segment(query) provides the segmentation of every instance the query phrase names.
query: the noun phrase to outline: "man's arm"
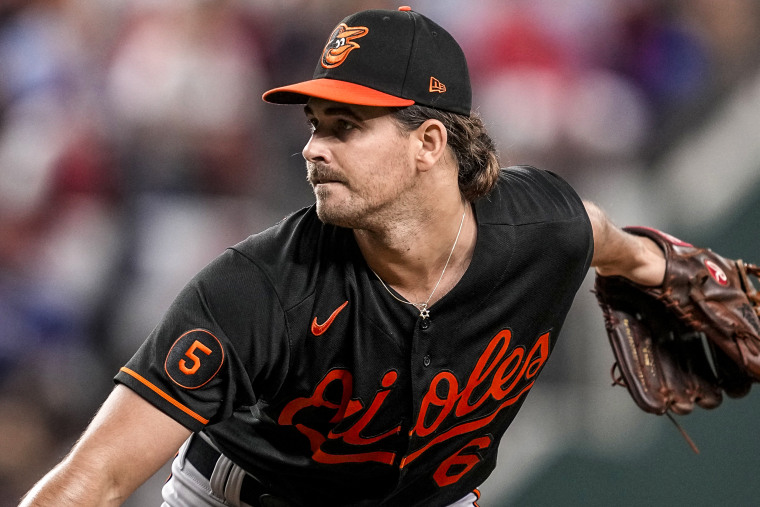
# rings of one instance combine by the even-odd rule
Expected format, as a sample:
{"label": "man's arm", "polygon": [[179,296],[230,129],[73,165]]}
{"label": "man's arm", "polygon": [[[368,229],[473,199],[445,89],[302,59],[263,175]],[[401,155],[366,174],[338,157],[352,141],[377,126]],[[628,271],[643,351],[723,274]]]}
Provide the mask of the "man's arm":
{"label": "man's arm", "polygon": [[144,482],[172,457],[191,432],[123,385],[117,385],[98,412],[80,439],[65,458],[27,493],[19,507],[46,506],[54,505],[71,507],[120,505]]}
{"label": "man's arm", "polygon": [[592,260],[592,266],[596,268],[597,273],[604,276],[620,275],[640,284],[650,286],[657,286],[663,283],[665,268],[665,260],[663,251],[650,239],[630,234],[615,226],[598,206],[588,201],[583,201],[592,225],[594,241],[594,254]]}

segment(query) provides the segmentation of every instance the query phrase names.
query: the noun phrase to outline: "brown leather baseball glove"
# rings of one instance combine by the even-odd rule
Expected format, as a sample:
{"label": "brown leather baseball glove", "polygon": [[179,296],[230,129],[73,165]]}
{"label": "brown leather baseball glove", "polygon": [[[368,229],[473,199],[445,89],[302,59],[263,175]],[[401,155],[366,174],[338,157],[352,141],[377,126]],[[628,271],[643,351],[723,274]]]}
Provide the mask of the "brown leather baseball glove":
{"label": "brown leather baseball glove", "polygon": [[638,406],[645,411],[656,414],[689,414],[696,405],[710,410],[720,405],[724,391],[729,397],[740,397],[748,394],[752,383],[760,380],[760,298],[749,276],[760,277],[760,270],[757,266],[721,257],[708,249],[696,247],[654,229],[639,227],[627,227],[626,232],[650,238],[662,248],[667,259],[664,283],[658,287],[647,287],[636,284],[622,277],[596,277],[594,291],[605,318],[605,325],[616,361],[613,370],[614,383],[625,386]]}

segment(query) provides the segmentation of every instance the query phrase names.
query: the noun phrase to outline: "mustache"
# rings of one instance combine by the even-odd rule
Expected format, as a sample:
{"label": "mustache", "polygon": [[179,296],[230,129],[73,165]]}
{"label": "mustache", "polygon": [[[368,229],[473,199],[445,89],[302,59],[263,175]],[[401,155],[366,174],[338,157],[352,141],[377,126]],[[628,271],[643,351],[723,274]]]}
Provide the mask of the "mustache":
{"label": "mustache", "polygon": [[343,177],[338,173],[330,169],[326,164],[316,162],[306,161],[307,173],[307,180],[311,185],[315,185],[319,183],[331,181],[334,182],[344,182]]}

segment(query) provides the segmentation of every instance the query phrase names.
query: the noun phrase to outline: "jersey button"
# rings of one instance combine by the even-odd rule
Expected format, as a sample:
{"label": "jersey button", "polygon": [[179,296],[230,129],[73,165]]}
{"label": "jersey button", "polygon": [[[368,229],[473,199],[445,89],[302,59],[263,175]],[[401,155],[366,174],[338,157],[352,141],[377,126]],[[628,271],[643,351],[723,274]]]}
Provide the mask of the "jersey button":
{"label": "jersey button", "polygon": [[421,329],[425,330],[429,328],[430,325],[429,320],[428,318],[424,318],[423,320],[422,318],[420,325]]}
{"label": "jersey button", "polygon": [[426,367],[430,366],[431,362],[431,359],[429,355],[425,355],[423,358],[423,365]]}

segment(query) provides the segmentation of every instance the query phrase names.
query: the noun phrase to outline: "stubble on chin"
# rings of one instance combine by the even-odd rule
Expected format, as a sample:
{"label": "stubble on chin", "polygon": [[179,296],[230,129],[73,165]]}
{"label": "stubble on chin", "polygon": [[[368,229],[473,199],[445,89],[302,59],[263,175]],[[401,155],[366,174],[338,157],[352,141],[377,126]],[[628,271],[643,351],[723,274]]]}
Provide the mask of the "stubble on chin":
{"label": "stubble on chin", "polygon": [[324,180],[343,181],[340,176],[330,170],[328,166],[319,163],[307,162],[306,166],[307,170],[307,180],[311,186],[315,196],[317,217],[325,224],[334,225],[344,227],[351,227],[351,217],[346,217],[347,211],[344,206],[339,203],[334,202],[336,198],[332,189],[325,185],[319,185],[319,182]]}
{"label": "stubble on chin", "polygon": [[342,226],[342,221],[334,204],[335,203],[330,203],[331,193],[330,189],[323,186],[318,187],[312,183],[312,188],[314,193],[316,204],[316,212],[319,219],[325,224]]}
{"label": "stubble on chin", "polygon": [[327,189],[321,189],[313,188],[316,202],[316,212],[318,217],[323,223],[328,224],[335,225],[333,222],[333,214],[326,203],[329,193]]}
{"label": "stubble on chin", "polygon": [[316,212],[319,219],[325,224],[348,228],[353,228],[356,224],[356,217],[348,213],[348,210],[343,206],[337,205],[334,203],[329,203],[329,190],[325,189],[315,190],[316,202]]}

